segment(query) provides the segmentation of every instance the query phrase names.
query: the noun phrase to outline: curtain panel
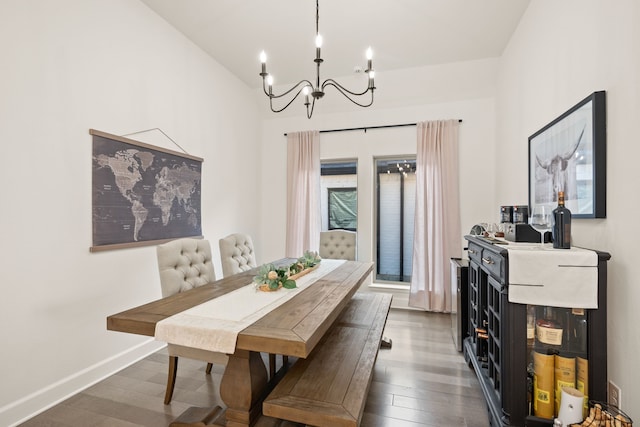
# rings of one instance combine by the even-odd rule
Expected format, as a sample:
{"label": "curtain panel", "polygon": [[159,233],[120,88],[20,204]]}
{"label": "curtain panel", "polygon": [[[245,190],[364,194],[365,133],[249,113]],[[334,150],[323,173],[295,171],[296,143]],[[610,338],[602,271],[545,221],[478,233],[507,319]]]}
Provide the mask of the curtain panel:
{"label": "curtain panel", "polygon": [[305,250],[319,251],[319,238],[321,229],[320,200],[320,135],[318,131],[305,131],[287,133],[287,224],[285,256],[296,258],[302,256]]}
{"label": "curtain panel", "polygon": [[452,298],[450,280],[450,258],[462,256],[459,191],[458,143],[459,120],[435,121],[417,123],[416,198],[414,230],[413,265],[409,301],[409,306],[429,311],[442,312],[451,312]]}

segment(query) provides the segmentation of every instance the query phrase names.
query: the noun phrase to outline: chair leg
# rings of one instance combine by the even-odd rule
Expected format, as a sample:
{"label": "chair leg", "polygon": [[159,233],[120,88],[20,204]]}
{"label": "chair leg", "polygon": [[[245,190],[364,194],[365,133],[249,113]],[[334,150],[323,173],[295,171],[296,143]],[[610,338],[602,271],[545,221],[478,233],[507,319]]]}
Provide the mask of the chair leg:
{"label": "chair leg", "polygon": [[392,347],[392,339],[382,336],[380,348],[387,349],[393,348]]}
{"label": "chair leg", "polygon": [[272,379],[275,377],[276,369],[276,358],[275,354],[270,353],[269,356],[269,378]]}
{"label": "chair leg", "polygon": [[173,393],[176,379],[178,362],[178,356],[169,356],[169,367],[168,374],[167,385],[164,402],[165,405],[169,404],[172,398]]}
{"label": "chair leg", "polygon": [[213,367],[212,363],[207,363],[206,372],[206,374],[210,374],[212,370],[212,365]]}

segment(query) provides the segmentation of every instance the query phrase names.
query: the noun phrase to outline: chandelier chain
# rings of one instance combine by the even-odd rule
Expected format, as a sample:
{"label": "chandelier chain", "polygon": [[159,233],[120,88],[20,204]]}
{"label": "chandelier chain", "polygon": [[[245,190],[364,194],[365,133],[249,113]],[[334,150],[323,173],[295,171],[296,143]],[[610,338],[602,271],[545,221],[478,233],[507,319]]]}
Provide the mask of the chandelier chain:
{"label": "chandelier chain", "polygon": [[319,33],[319,0],[316,0],[316,35],[320,34]]}

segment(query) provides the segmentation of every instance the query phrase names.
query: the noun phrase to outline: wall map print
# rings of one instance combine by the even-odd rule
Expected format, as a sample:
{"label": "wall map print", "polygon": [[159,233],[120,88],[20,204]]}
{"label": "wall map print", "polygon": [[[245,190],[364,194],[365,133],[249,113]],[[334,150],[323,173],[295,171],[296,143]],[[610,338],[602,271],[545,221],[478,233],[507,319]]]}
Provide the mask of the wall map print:
{"label": "wall map print", "polygon": [[198,237],[202,236],[201,219],[201,169],[203,159],[91,129],[93,137],[92,174],[93,182],[92,187],[93,251],[157,244],[161,241],[182,237]]}

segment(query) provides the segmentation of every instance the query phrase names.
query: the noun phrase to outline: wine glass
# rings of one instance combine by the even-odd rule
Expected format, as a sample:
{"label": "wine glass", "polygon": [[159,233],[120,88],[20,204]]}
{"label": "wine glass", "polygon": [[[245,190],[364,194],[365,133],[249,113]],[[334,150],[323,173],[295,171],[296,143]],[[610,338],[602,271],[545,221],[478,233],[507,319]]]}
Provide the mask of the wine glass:
{"label": "wine glass", "polygon": [[533,206],[529,221],[531,226],[541,234],[541,244],[544,244],[544,233],[550,231],[552,227],[552,211],[549,206],[539,205]]}

